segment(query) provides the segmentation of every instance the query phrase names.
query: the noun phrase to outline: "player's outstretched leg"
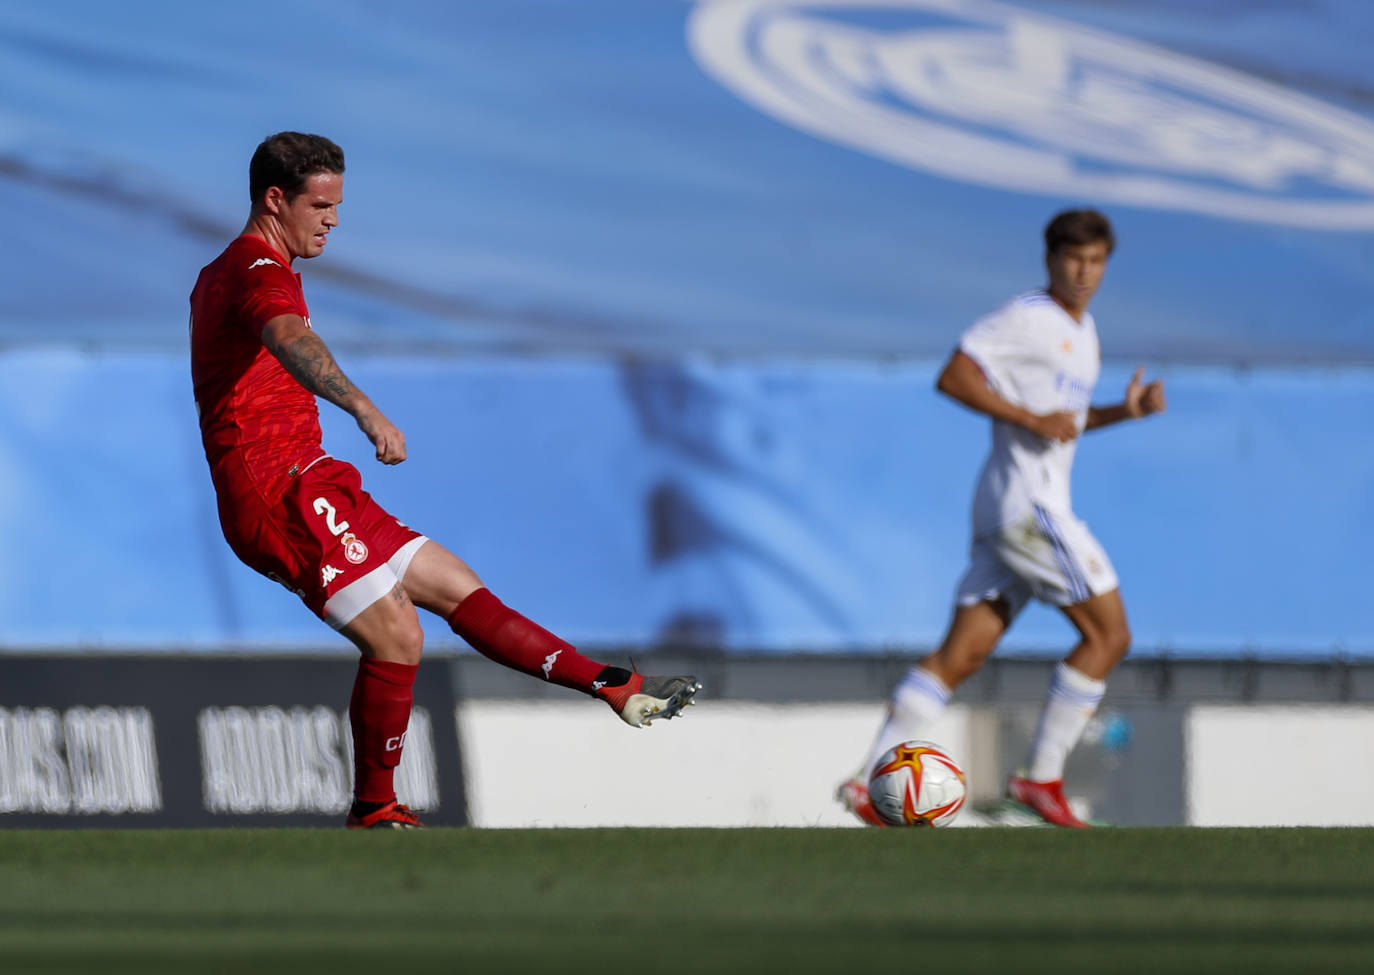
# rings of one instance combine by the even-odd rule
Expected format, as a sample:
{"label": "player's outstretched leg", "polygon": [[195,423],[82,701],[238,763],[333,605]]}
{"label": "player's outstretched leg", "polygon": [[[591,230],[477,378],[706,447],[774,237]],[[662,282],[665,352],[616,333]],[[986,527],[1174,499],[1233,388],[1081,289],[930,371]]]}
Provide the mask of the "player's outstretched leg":
{"label": "player's outstretched leg", "polygon": [[488,590],[482,587],[466,597],[448,617],[451,629],[473,647],[492,660],[535,677],[581,691],[607,702],[626,723],[637,728],[663,718],[673,718],[691,703],[702,685],[692,676],[659,677],[648,676],[605,665],[582,655],[570,644],[506,606]]}

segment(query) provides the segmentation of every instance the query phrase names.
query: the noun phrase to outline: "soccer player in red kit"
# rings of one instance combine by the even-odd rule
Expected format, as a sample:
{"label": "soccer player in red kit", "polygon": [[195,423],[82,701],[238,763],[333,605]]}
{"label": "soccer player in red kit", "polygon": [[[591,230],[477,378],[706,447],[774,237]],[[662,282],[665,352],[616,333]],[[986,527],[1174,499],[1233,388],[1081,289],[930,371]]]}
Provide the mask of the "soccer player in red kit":
{"label": "soccer player in red kit", "polygon": [[349,708],[355,751],[355,798],[346,822],[349,828],[417,828],[421,822],[396,799],[392,781],[407,730],[423,636],[415,606],[437,613],[472,647],[501,664],[604,700],[624,721],[636,727],[677,715],[701,687],[693,677],[650,677],[592,661],[566,642],[502,604],[460,558],[388,514],[362,487],[357,469],[324,453],[316,396],[350,413],[385,465],[406,460],[405,436],[345,374],[313,329],[294,260],[319,256],[336,225],[343,196],[344,155],[337,145],[321,136],[282,131],[258,145],[250,164],[251,213],[243,232],[201,273],[191,296],[191,363],[195,399],[224,536],[242,562],[293,590],[310,609],[357,645],[362,654]]}

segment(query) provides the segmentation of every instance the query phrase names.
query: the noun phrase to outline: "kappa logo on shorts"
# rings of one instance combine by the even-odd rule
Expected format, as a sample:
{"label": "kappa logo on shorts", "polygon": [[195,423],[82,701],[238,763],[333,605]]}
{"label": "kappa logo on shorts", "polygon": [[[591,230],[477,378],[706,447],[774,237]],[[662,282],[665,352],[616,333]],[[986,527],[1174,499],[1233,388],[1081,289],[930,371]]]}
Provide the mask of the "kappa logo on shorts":
{"label": "kappa logo on shorts", "polygon": [[344,571],[331,565],[326,564],[321,570],[322,578],[322,585],[327,586],[338,576]]}
{"label": "kappa logo on shorts", "polygon": [[368,547],[352,533],[348,532],[343,535],[341,539],[345,556],[350,563],[361,564],[367,560],[369,552]]}

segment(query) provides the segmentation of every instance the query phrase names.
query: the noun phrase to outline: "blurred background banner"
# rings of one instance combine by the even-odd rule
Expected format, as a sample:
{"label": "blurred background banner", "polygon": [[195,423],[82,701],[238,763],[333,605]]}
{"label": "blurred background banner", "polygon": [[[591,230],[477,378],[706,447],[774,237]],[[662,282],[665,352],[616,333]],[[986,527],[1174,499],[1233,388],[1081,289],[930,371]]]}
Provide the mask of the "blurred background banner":
{"label": "blurred background banner", "polygon": [[[6,657],[0,693],[0,814],[6,827],[100,827],[339,826],[348,812],[353,776],[353,748],[347,706],[355,671],[352,661],[303,657],[140,656],[103,654],[82,657],[19,655]],[[432,661],[420,669],[396,785],[400,800],[425,813],[427,823],[460,826],[468,823],[463,771],[453,718],[455,699],[448,665]]]}
{"label": "blurred background banner", "polygon": [[[1094,204],[1112,216],[1121,242],[1095,307],[1106,361],[1098,402],[1116,401],[1137,362],[1170,385],[1168,415],[1088,437],[1079,455],[1075,501],[1119,568],[1140,656],[1354,657],[1374,653],[1374,617],[1365,594],[1374,476],[1374,110],[1374,8],[1362,0],[1292,3],[705,0],[508,0],[489,4],[289,2],[265,7],[75,2],[0,7],[0,205],[7,216],[0,321],[0,646],[7,648],[348,649],[289,595],[236,562],[220,536],[191,403],[186,341],[187,296],[197,275],[244,223],[249,154],[263,136],[288,127],[330,135],[349,155],[342,223],[324,256],[300,266],[315,325],[349,372],[407,434],[412,458],[384,471],[350,420],[325,408],[326,448],[362,467],[367,485],[396,514],[463,555],[506,601],[580,644],[764,651],[909,652],[938,640],[966,554],[969,497],[988,438],[985,423],[934,394],[932,381],[962,328],[1012,295],[1044,284],[1039,232],[1057,208]],[[1006,653],[1060,653],[1071,633],[1055,614],[1035,609],[1010,633]],[[458,646],[440,625],[431,645]]]}

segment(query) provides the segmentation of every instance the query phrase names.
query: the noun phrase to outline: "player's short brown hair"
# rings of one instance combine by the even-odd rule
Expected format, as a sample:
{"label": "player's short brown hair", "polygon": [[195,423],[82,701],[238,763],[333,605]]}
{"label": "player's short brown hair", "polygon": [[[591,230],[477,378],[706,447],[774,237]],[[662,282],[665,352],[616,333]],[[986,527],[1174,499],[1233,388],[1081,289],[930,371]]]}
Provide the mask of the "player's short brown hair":
{"label": "player's short brown hair", "polygon": [[250,200],[256,204],[271,186],[279,186],[289,200],[302,192],[309,177],[317,172],[343,173],[345,168],[343,150],[328,138],[318,135],[287,131],[269,136],[258,145],[250,162]]}
{"label": "player's short brown hair", "polygon": [[1074,209],[1060,212],[1051,219],[1044,231],[1046,254],[1053,254],[1063,246],[1080,246],[1101,240],[1106,242],[1108,254],[1113,253],[1115,246],[1114,232],[1108,218],[1097,210],[1089,209]]}

